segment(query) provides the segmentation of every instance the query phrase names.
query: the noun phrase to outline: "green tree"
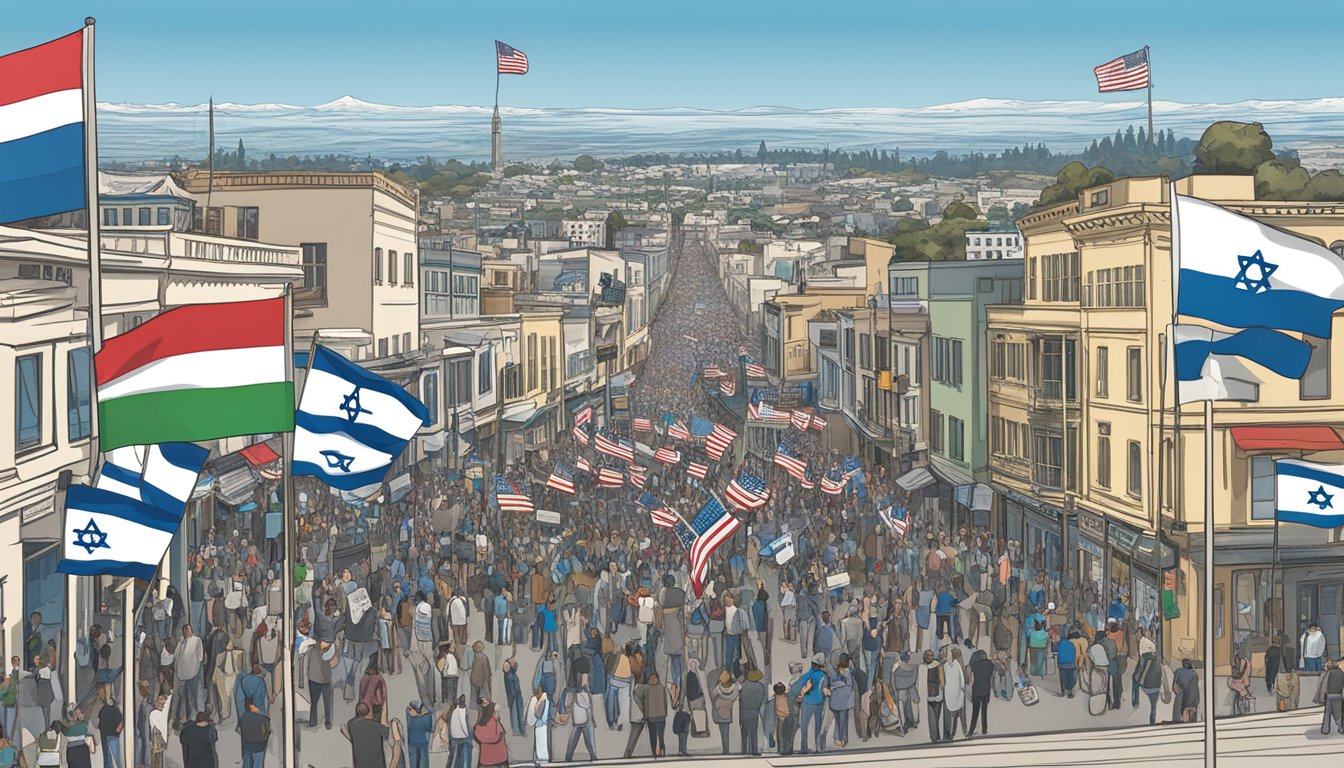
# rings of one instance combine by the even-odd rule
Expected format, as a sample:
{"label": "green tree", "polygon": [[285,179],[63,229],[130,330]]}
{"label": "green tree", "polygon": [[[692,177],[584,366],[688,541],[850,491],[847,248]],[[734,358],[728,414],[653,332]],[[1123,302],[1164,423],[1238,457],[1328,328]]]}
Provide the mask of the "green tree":
{"label": "green tree", "polygon": [[986,217],[989,221],[1000,224],[1007,224],[1012,220],[1010,211],[1004,203],[995,203],[986,213]]}
{"label": "green tree", "polygon": [[237,157],[237,166],[239,170],[247,170],[246,159],[246,153],[243,140],[240,138],[238,142]]}
{"label": "green tree", "polygon": [[1255,190],[1257,199],[1272,200],[1300,200],[1306,198],[1306,190],[1311,179],[1309,173],[1298,165],[1278,160],[1268,160],[1255,166]]}
{"label": "green tree", "polygon": [[914,207],[912,202],[906,197],[903,196],[898,198],[893,202],[892,207],[893,212],[905,212],[912,211]]}
{"label": "green tree", "polygon": [[506,178],[511,178],[527,174],[529,171],[529,167],[519,164],[515,164],[506,167],[503,171],[503,176]]}
{"label": "green tree", "polygon": [[950,204],[944,209],[942,215],[944,220],[953,219],[977,220],[979,213],[973,204],[958,201]]}
{"label": "green tree", "polygon": [[608,250],[615,249],[615,243],[616,237],[619,231],[629,226],[629,223],[620,211],[612,211],[606,216],[605,227],[606,231],[605,246]]}
{"label": "green tree", "polygon": [[1100,166],[1089,168],[1081,162],[1074,161],[1067,164],[1058,172],[1055,183],[1043,189],[1037,203],[1038,207],[1046,207],[1077,200],[1078,193],[1087,188],[1108,183],[1114,180],[1114,174],[1109,170]]}
{"label": "green tree", "polygon": [[587,154],[581,154],[575,158],[573,165],[575,170],[579,172],[589,172],[598,170],[604,167],[602,162]]}
{"label": "green tree", "polygon": [[1318,201],[1326,201],[1333,202],[1344,201],[1344,175],[1337,170],[1329,169],[1318,173],[1312,177],[1306,188],[1307,199]]}
{"label": "green tree", "polygon": [[767,152],[767,148],[763,139],[759,144],[757,156],[759,162],[763,164],[766,162]]}
{"label": "green tree", "polygon": [[1260,123],[1247,123],[1232,121],[1219,121],[1210,125],[1204,132],[1194,152],[1196,173],[1215,174],[1252,174],[1260,164],[1274,159],[1272,140]]}
{"label": "green tree", "polygon": [[1017,202],[1012,207],[1010,215],[1012,221],[1016,222],[1028,213],[1030,212],[1031,206],[1025,203]]}

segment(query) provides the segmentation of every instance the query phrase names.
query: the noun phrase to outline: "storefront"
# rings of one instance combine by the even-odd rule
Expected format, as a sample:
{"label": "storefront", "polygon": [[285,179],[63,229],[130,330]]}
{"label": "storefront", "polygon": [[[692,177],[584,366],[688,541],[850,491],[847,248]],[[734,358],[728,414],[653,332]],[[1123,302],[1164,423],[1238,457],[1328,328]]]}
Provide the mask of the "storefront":
{"label": "storefront", "polygon": [[[1071,519],[1071,529],[1076,528],[1077,535],[1069,537],[1077,546],[1076,562],[1071,565],[1075,568],[1076,580],[1083,600],[1088,603],[1094,600],[1101,601],[1106,571],[1106,520],[1101,516],[1082,508],[1076,508],[1075,513]],[[1078,607],[1080,613],[1087,609],[1088,605],[1082,605]]]}
{"label": "storefront", "polygon": [[962,512],[968,515],[971,526],[977,529],[988,529],[990,524],[990,512],[993,507],[994,493],[990,487],[982,483],[973,483],[956,486],[953,497]]}
{"label": "storefront", "polygon": [[1004,498],[1005,532],[1007,540],[1021,542],[1024,576],[1037,569],[1044,570],[1051,579],[1058,579],[1063,561],[1063,546],[1062,511],[1057,508],[1037,501],[1014,491],[1001,492]]}

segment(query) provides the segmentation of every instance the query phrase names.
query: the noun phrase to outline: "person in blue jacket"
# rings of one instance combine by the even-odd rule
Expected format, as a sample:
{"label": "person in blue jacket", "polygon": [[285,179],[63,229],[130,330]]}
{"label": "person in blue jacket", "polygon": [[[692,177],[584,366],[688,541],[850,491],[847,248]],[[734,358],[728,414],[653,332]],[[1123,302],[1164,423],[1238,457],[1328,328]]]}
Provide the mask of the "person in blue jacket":
{"label": "person in blue jacket", "polygon": [[1060,639],[1056,646],[1057,662],[1062,692],[1069,698],[1073,698],[1077,679],[1077,645],[1074,640],[1082,637],[1076,629],[1068,632],[1067,636]]}

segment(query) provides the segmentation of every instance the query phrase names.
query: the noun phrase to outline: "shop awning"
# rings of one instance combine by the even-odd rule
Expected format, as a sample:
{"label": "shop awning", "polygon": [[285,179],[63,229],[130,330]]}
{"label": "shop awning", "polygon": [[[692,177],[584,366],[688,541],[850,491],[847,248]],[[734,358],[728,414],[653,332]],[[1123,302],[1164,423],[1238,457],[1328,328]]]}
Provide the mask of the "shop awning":
{"label": "shop awning", "polygon": [[971,503],[969,506],[972,511],[988,512],[992,510],[994,492],[989,486],[983,483],[976,483],[973,487],[971,495]]}
{"label": "shop awning", "polygon": [[409,472],[395,477],[389,484],[390,500],[393,504],[399,501],[409,494],[412,486],[412,481]]}
{"label": "shop awning", "polygon": [[244,449],[240,452],[250,465],[257,467],[263,466],[279,460],[280,456],[265,443],[259,443]]}
{"label": "shop awning", "polygon": [[503,416],[508,428],[529,428],[538,419],[544,415],[549,414],[555,405],[549,404],[540,408],[530,403],[520,403],[505,409]]}
{"label": "shop awning", "polygon": [[1308,452],[1336,450],[1344,449],[1344,442],[1333,428],[1322,425],[1298,425],[1296,426],[1252,426],[1232,427],[1230,431],[1237,446],[1243,450],[1298,450]]}
{"label": "shop awning", "polygon": [[921,489],[933,484],[936,480],[928,469],[922,467],[913,469],[897,478],[895,483],[905,491],[910,492]]}
{"label": "shop awning", "polygon": [[244,467],[220,475],[217,481],[216,496],[230,506],[238,505],[250,500],[251,494],[256,484],[256,477],[250,468]]}

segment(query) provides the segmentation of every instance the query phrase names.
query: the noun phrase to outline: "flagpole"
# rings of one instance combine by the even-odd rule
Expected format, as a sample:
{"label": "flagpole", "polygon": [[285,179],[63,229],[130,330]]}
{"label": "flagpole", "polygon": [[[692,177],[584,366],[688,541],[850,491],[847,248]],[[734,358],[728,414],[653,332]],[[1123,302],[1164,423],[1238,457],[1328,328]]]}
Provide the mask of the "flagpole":
{"label": "flagpole", "polygon": [[[286,717],[283,732],[281,764],[297,763],[295,748],[295,667],[294,650],[296,627],[289,627],[295,622],[294,561],[296,527],[295,522],[294,485],[292,471],[294,440],[293,428],[282,435],[283,473],[283,530],[284,540],[281,573],[283,615],[280,631],[283,671],[282,677],[283,709]],[[293,383],[293,350],[292,289],[287,283],[284,290],[284,322],[285,364]]]}
{"label": "flagpole", "polygon": [[1151,149],[1153,145],[1153,128],[1152,69],[1150,50],[1149,46],[1145,46],[1144,49],[1148,66],[1147,105],[1148,131],[1148,148]]}
{"label": "flagpole", "polygon": [[1214,664],[1214,605],[1212,597],[1215,583],[1214,570],[1214,471],[1213,452],[1214,448],[1213,415],[1213,401],[1208,399],[1204,401],[1205,496],[1204,515],[1204,591],[1205,595],[1204,618],[1204,663],[1203,696],[1205,707],[1205,768],[1216,768],[1216,728]]}
{"label": "flagpole", "polygon": [[[122,633],[122,644],[123,660],[121,679],[120,707],[124,724],[128,716],[134,720],[135,670],[135,579],[127,578],[123,584],[122,611],[123,620]],[[137,729],[123,727],[120,742],[122,766],[134,766],[135,746],[134,742]]]}

